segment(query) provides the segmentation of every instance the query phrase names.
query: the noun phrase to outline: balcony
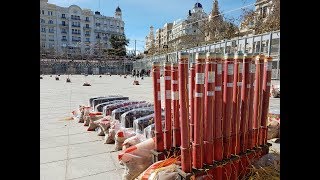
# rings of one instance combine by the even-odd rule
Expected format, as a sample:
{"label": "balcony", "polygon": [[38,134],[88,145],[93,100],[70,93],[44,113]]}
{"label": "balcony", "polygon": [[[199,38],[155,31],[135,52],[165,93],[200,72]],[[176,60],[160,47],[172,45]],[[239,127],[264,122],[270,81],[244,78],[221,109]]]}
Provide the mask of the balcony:
{"label": "balcony", "polygon": [[84,20],[87,22],[90,22],[90,20],[88,19]]}
{"label": "balcony", "polygon": [[65,16],[61,16],[62,19],[66,19],[66,17]]}
{"label": "balcony", "polygon": [[81,35],[81,33],[77,32],[72,32],[72,34],[79,35]]}
{"label": "balcony", "polygon": [[82,28],[85,30],[91,30],[93,28],[89,27],[86,26]]}
{"label": "balcony", "polygon": [[82,20],[80,18],[76,17],[71,17],[72,20]]}
{"label": "balcony", "polygon": [[85,36],[90,36],[90,34],[85,34]]}
{"label": "balcony", "polygon": [[61,39],[61,41],[67,41],[67,39]]}
{"label": "balcony", "polygon": [[54,31],[47,31],[50,33],[54,33]]}
{"label": "balcony", "polygon": [[61,34],[67,34],[67,31],[61,31]]}
{"label": "balcony", "polygon": [[101,37],[100,36],[96,36],[96,39],[101,39]]}
{"label": "balcony", "polygon": [[72,42],[81,42],[81,40],[72,39]]}
{"label": "balcony", "polygon": [[72,27],[80,27],[80,25],[72,25]]}
{"label": "balcony", "polygon": [[85,43],[90,43],[90,41],[85,41]]}
{"label": "balcony", "polygon": [[67,27],[69,25],[67,24],[60,24],[61,27]]}

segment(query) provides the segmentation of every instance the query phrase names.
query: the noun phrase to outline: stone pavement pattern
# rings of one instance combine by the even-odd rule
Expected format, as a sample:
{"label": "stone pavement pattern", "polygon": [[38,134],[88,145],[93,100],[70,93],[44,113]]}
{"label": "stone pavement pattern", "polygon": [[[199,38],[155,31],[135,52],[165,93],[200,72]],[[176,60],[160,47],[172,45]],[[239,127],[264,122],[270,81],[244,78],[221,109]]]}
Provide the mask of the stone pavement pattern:
{"label": "stone pavement pattern", "polygon": [[[61,74],[59,82],[55,80],[55,76],[51,77],[47,75],[40,82],[40,180],[69,180],[73,179],[86,180],[121,179],[124,167],[118,164],[117,155],[119,153],[114,151],[114,145],[103,144],[103,137],[99,137],[96,132],[89,132],[85,130],[88,128],[73,120],[66,120],[64,119],[71,116],[71,111],[75,109],[81,104],[88,104],[88,99],[95,96],[115,94],[120,94],[128,97],[132,100],[145,100],[149,102],[153,102],[152,87],[152,79],[147,76],[144,80],[138,79],[141,85],[137,86],[132,85],[134,78],[128,77],[127,79],[117,76],[109,76],[103,75],[101,79],[96,75],[94,76],[90,75],[86,77],[82,75],[74,75],[70,76],[72,83],[66,83],[66,76]],[[87,80],[93,86],[85,87],[81,85]],[[271,98],[271,104],[276,101],[276,107],[280,100]]]}

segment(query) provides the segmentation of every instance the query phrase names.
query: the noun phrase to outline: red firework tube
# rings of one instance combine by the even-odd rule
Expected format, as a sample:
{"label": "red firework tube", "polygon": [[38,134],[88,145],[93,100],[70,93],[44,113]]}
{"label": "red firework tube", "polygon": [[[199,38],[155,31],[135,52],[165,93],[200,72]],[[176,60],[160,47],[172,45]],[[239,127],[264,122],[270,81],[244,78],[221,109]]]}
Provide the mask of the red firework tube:
{"label": "red firework tube", "polygon": [[215,117],[214,105],[214,101],[215,79],[215,70],[216,66],[215,57],[215,53],[213,52],[208,52],[206,56],[205,73],[205,88],[204,119],[204,134],[203,138],[204,142],[204,163],[209,165],[213,164],[213,135],[214,127],[213,125]]}
{"label": "red firework tube", "polygon": [[154,118],[155,124],[155,147],[156,151],[161,152],[164,150],[164,145],[163,138],[162,127],[161,120],[162,122],[161,113],[161,103],[160,84],[160,63],[156,62],[153,62],[152,72],[153,74],[153,80],[154,98],[154,104],[155,120]]}
{"label": "red firework tube", "polygon": [[253,140],[253,108],[254,90],[255,73],[256,69],[255,60],[254,60],[257,55],[258,54],[254,54],[252,57],[250,65],[250,77],[251,85],[249,91],[249,108],[248,125],[248,149],[252,149],[254,147]]}
{"label": "red firework tube", "polygon": [[259,129],[260,125],[261,115],[261,111],[262,89],[263,71],[264,55],[260,55],[255,58],[255,60],[256,68],[254,86],[254,90],[253,109],[253,144],[256,148],[259,145],[258,138]]}
{"label": "red firework tube", "polygon": [[195,79],[195,63],[191,63],[190,70],[189,88],[189,103],[190,109],[189,107],[190,121],[190,141],[193,142],[194,138],[194,97]]}
{"label": "red firework tube", "polygon": [[203,167],[203,132],[204,110],[204,84],[205,62],[205,58],[206,54],[204,52],[200,52],[196,54],[195,77],[195,84],[194,115],[195,116],[194,123],[194,141],[192,145],[193,149],[192,154],[193,160],[192,160],[194,168],[199,169]]}
{"label": "red firework tube", "polygon": [[172,114],[173,120],[172,118],[173,126],[173,147],[180,147],[181,143],[180,129],[179,120],[179,103],[178,78],[178,65],[177,63],[173,63],[171,69],[171,80],[172,98],[171,96],[172,104]]}
{"label": "red firework tube", "polygon": [[[216,75],[215,76],[215,102],[214,108],[215,106],[215,112],[214,133],[214,160],[217,161],[221,161],[223,158],[223,148],[222,150],[223,144],[222,124],[223,116],[223,104],[222,83],[222,64],[223,62],[221,53],[216,53],[215,56],[216,63],[217,63],[215,71]],[[222,173],[222,168],[218,171]],[[217,177],[221,177],[223,176],[219,176]]]}
{"label": "red firework tube", "polygon": [[241,152],[246,152],[247,148],[248,138],[248,133],[247,135],[248,130],[248,126],[249,106],[249,94],[251,86],[250,71],[250,66],[252,59],[252,55],[250,54],[245,54],[244,56],[242,74],[242,84],[243,84],[241,88],[241,115],[240,134],[240,146]]}
{"label": "red firework tube", "polygon": [[182,170],[187,173],[190,173],[192,168],[191,167],[191,159],[190,146],[189,125],[189,114],[188,110],[189,110],[188,89],[188,61],[189,53],[185,52],[181,52],[180,54],[179,52],[179,92],[180,118],[179,116],[181,131],[181,162]]}
{"label": "red firework tube", "polygon": [[172,147],[172,126],[171,107],[171,63],[166,62],[164,65],[165,83],[164,85],[165,89],[165,120],[164,143],[164,148],[168,150]]}
{"label": "red firework tube", "polygon": [[[233,106],[232,127],[232,134],[231,153],[235,155],[239,154],[240,152],[240,133],[239,135],[240,127],[240,110],[241,96],[242,78],[242,74],[243,62],[242,64],[243,58],[243,53],[240,51],[235,54],[234,61],[234,67],[233,96]],[[239,172],[239,161],[238,160],[234,161],[233,160],[232,169],[231,180],[233,179],[236,180],[238,176]]]}
{"label": "red firework tube", "polygon": [[233,83],[234,67],[234,63],[233,54],[229,53],[227,53],[226,55],[225,53],[224,72],[224,80],[223,101],[224,110],[223,121],[223,140],[224,158],[230,158],[231,156],[231,125],[233,108],[232,104],[233,100]]}
{"label": "red firework tube", "polygon": [[238,51],[236,55],[235,53],[234,64],[234,75],[233,80],[234,78],[233,85],[233,107],[232,126],[232,142],[231,146],[232,148],[231,153],[234,154],[239,154],[240,152],[240,137],[239,133],[240,129],[240,111],[241,95],[242,77],[243,53]]}
{"label": "red firework tube", "polygon": [[269,98],[271,82],[272,64],[272,57],[266,57],[264,60],[263,79],[263,85],[262,89],[263,89],[262,99],[262,103],[261,122],[261,127],[259,145],[265,145],[267,142],[267,119],[269,107]]}

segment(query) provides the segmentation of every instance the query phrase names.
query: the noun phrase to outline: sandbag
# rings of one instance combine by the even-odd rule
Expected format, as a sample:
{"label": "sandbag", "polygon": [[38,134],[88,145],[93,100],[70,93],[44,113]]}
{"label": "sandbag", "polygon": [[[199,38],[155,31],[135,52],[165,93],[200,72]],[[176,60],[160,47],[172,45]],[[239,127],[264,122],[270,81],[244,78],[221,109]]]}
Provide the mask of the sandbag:
{"label": "sandbag", "polygon": [[153,107],[153,104],[149,103],[147,103],[144,101],[140,101],[139,103],[122,107],[116,109],[111,112],[111,115],[114,120],[119,120],[121,123],[120,119],[121,115],[126,112],[134,109],[149,107]]}
{"label": "sandbag", "polygon": [[110,121],[101,121],[99,124],[99,126],[104,133],[105,137],[106,136],[109,134],[109,130],[111,123]]}
{"label": "sandbag", "polygon": [[[175,174],[173,176],[177,175],[178,176],[177,170],[178,166],[175,164],[178,160],[178,158],[167,158],[169,159],[162,160],[154,163],[150,166],[142,173],[139,175],[138,179],[141,180],[152,180],[157,176],[159,179],[158,173],[162,171],[166,172],[168,173],[164,173],[166,177],[167,175],[165,174],[170,174],[175,171],[177,174],[173,173]],[[170,178],[172,176],[171,174]],[[162,177],[161,175],[160,177]]]}
{"label": "sandbag", "polygon": [[91,121],[95,121],[100,119],[104,117],[103,116],[101,112],[90,112],[88,116],[87,117],[89,118],[85,118],[84,121],[84,126],[88,126],[90,122]]}
{"label": "sandbag", "polygon": [[[155,124],[153,124],[155,123],[151,124],[145,128],[144,127],[143,134],[146,139],[155,137],[155,132],[154,134],[155,128]],[[165,120],[163,120],[162,123],[162,129],[164,132],[165,128]]]}
{"label": "sandbag", "polygon": [[123,144],[126,139],[131,137],[136,135],[135,134],[135,133],[132,128],[124,128],[120,127],[120,128],[117,132],[115,136],[115,150],[117,151],[122,150],[122,148]]}
{"label": "sandbag", "polygon": [[110,127],[107,134],[105,131],[105,144],[111,144],[115,143],[115,135],[116,133],[120,128],[121,127],[119,121],[115,120],[110,122]]}
{"label": "sandbag", "polygon": [[137,177],[146,169],[152,164],[152,156],[151,149],[152,151],[155,147],[155,142],[154,138],[150,138],[145,141],[142,142],[130,147],[123,151],[119,153],[118,158],[119,162],[123,164],[125,167],[125,171],[122,177],[122,179],[127,180],[132,180]]}
{"label": "sandbag", "polygon": [[126,100],[113,100],[111,101],[102,103],[95,106],[94,110],[98,112],[103,112],[103,107],[107,105],[113,104],[125,101]]}
{"label": "sandbag", "polygon": [[146,140],[145,136],[141,134],[135,134],[137,135],[127,138],[123,143],[122,150],[124,150],[141,142]]}
{"label": "sandbag", "polygon": [[121,95],[110,95],[106,96],[100,96],[89,98],[89,106],[94,107],[93,104],[93,100],[98,99],[104,98],[119,97],[124,97]]}
{"label": "sandbag", "polygon": [[109,105],[103,107],[103,115],[111,115],[112,111],[118,108],[119,108],[131,105],[140,103],[142,101],[123,101],[125,102],[121,102]]}
{"label": "sandbag", "polygon": [[104,97],[106,98],[102,98],[94,99],[92,102],[91,108],[92,106],[93,108],[97,105],[102,103],[111,101],[116,100],[129,100],[129,97]]}
{"label": "sandbag", "polygon": [[110,121],[110,117],[106,117],[108,116],[104,117],[103,117],[95,121],[91,119],[90,118],[89,126],[87,130],[88,131],[93,131],[99,127],[99,123],[102,121]]}
{"label": "sandbag", "polygon": [[84,123],[85,120],[89,114],[91,110],[91,107],[83,106],[81,106],[80,109],[81,114],[80,115],[79,119],[79,123]]}
{"label": "sandbag", "polygon": [[120,118],[120,121],[123,127],[130,128],[128,127],[133,127],[133,121],[136,119],[153,114],[154,112],[154,106],[150,106],[152,107],[144,108],[133,109],[122,114]]}
{"label": "sandbag", "polygon": [[268,123],[267,127],[268,127],[267,139],[269,140],[275,138],[280,138],[280,118],[276,116],[269,116],[268,119]]}

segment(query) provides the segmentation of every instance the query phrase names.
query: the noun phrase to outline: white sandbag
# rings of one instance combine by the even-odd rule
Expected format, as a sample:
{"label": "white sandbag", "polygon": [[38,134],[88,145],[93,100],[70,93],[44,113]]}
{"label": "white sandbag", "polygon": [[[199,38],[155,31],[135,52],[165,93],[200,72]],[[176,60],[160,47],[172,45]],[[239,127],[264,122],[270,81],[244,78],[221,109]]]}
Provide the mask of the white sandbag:
{"label": "white sandbag", "polygon": [[135,134],[137,135],[127,138],[123,143],[122,150],[124,150],[141,142],[145,140],[146,140],[145,136],[141,134]]}
{"label": "white sandbag", "polygon": [[150,138],[145,141],[142,142],[130,147],[123,151],[119,153],[118,158],[120,163],[122,163],[126,168],[124,173],[122,177],[122,179],[127,180],[132,180],[137,177],[152,164],[152,155],[151,150],[155,149],[155,145],[154,138]]}
{"label": "white sandbag", "polygon": [[117,151],[122,150],[122,148],[123,144],[126,139],[131,137],[135,135],[135,133],[132,128],[120,128],[117,132],[115,136],[115,150]]}

